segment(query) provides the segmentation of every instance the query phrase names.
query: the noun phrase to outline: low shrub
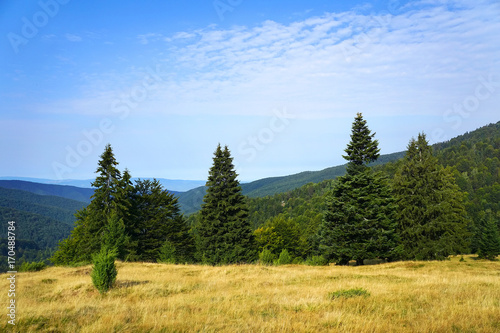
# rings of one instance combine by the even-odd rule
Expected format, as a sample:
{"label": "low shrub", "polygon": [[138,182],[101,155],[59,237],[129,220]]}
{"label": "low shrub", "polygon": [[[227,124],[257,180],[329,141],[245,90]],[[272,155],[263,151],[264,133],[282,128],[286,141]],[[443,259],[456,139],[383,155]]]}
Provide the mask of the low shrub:
{"label": "low shrub", "polygon": [[48,266],[42,261],[38,262],[24,262],[20,267],[18,270],[20,272],[29,272],[40,271],[46,268]]}
{"label": "low shrub", "polygon": [[328,264],[328,260],[327,260],[321,255],[319,256],[313,256],[308,258],[305,263],[308,265],[313,266],[324,266]]}
{"label": "low shrub", "polygon": [[283,249],[280,254],[278,260],[275,261],[275,264],[278,265],[285,265],[290,264],[293,262],[293,258],[292,257],[286,249]]}
{"label": "low shrub", "polygon": [[259,262],[264,265],[272,265],[276,257],[269,249],[265,249],[260,253],[259,254]]}
{"label": "low shrub", "polygon": [[167,240],[165,242],[160,249],[160,253],[159,255],[158,262],[165,263],[175,264],[177,262],[176,257],[176,251],[175,247],[173,243]]}
{"label": "low shrub", "polygon": [[99,291],[100,293],[104,293],[108,291],[113,285],[116,279],[117,274],[117,270],[115,265],[115,261],[117,254],[116,250],[110,250],[107,246],[103,246],[98,254],[93,256],[93,263],[94,265],[91,274],[91,278],[94,285]]}

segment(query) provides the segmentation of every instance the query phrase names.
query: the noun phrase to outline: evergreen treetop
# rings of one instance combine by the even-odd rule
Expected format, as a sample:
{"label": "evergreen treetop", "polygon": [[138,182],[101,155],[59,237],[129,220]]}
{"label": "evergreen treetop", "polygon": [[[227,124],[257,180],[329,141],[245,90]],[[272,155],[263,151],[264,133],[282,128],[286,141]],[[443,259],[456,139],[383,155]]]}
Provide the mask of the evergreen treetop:
{"label": "evergreen treetop", "polygon": [[107,144],[105,147],[105,151],[101,154],[96,172],[98,175],[95,180],[91,185],[96,189],[92,198],[95,204],[103,205],[105,209],[106,213],[110,211],[112,202],[116,194],[119,181],[121,180],[121,173],[117,168],[118,163],[115,158],[111,145]]}
{"label": "evergreen treetop", "polygon": [[371,133],[361,113],[358,113],[352,125],[351,139],[345,150],[346,154],[342,157],[348,161],[347,173],[354,173],[363,169],[365,165],[378,159],[380,150],[378,147],[378,140],[373,139],[376,133]]}

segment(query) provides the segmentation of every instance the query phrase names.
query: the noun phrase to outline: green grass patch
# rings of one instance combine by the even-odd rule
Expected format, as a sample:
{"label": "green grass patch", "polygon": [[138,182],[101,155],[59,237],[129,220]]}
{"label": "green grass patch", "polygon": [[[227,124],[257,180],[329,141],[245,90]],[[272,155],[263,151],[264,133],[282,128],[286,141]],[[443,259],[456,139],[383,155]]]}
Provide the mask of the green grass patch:
{"label": "green grass patch", "polygon": [[343,298],[350,298],[362,296],[362,297],[366,297],[370,296],[370,294],[366,289],[360,288],[355,288],[353,289],[343,289],[333,292],[329,293],[329,298],[333,300]]}

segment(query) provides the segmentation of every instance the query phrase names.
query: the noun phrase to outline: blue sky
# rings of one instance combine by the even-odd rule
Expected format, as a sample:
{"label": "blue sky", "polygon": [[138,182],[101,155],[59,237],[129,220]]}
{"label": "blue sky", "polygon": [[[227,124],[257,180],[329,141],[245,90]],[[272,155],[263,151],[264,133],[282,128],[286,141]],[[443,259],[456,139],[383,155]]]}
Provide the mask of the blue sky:
{"label": "blue sky", "polygon": [[176,179],[206,179],[217,143],[229,146],[241,180],[246,181],[310,170],[319,170],[346,162],[341,157],[348,141],[352,122],[357,112],[361,112],[379,141],[382,154],[404,150],[410,139],[423,130],[433,144],[499,120],[500,87],[500,4],[496,0],[340,1],[275,1],[237,0],[203,1],[108,1],[43,0],[39,1],[5,1],[0,4],[0,148],[2,155],[0,175],[57,179],[92,179],[105,143],[112,143],[121,170],[128,168],[134,177],[152,177]]}

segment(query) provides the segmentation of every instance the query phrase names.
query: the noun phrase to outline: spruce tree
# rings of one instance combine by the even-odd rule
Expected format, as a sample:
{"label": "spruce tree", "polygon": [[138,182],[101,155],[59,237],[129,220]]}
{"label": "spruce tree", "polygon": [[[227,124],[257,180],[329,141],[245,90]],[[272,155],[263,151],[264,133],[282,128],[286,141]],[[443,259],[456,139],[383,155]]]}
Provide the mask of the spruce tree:
{"label": "spruce tree", "polygon": [[395,207],[392,194],[386,178],[379,173],[373,172],[367,164],[376,160],[379,156],[378,141],[373,139],[374,134],[369,130],[362,115],[358,112],[352,127],[351,140],[346,149],[347,156],[342,156],[348,161],[347,174],[338,178],[326,200],[326,208],[323,221],[318,233],[319,253],[330,261],[334,261],[338,264],[347,264],[351,260],[356,260],[357,264],[361,265],[365,259],[384,258],[393,258],[396,241],[395,227],[393,217]]}
{"label": "spruce tree", "polygon": [[479,222],[477,239],[478,237],[478,257],[482,259],[494,260],[498,256],[500,255],[500,234],[497,223],[494,218],[491,210],[487,210],[484,215]]}
{"label": "spruce tree", "polygon": [[179,205],[176,197],[162,188],[161,184],[156,180],[138,180],[133,187],[130,174],[126,169],[122,176],[117,167],[117,163],[110,145],[108,144],[98,163],[97,176],[92,185],[95,189],[91,202],[88,206],[76,213],[77,221],[70,237],[60,243],[59,248],[51,260],[56,264],[89,263],[95,253],[99,252],[104,245],[120,259],[135,261],[158,261],[161,247],[169,241],[175,249],[175,262],[189,262],[193,261],[195,249],[195,243],[185,219],[180,213]]}
{"label": "spruce tree", "polygon": [[67,264],[79,262],[91,262],[92,256],[100,250],[110,213],[114,209],[118,209],[115,199],[120,190],[121,173],[116,167],[118,164],[113,153],[111,146],[107,144],[99,162],[96,172],[98,175],[95,180],[91,185],[95,188],[91,203],[86,207],[75,214],[77,220],[74,228],[69,238],[61,243],[58,250],[53,256],[52,261],[58,264]]}
{"label": "spruce tree", "polygon": [[223,150],[219,144],[214,154],[213,165],[210,170],[208,180],[206,184],[207,188],[200,214],[200,220],[197,227],[198,245],[198,256],[203,262],[214,265],[224,263],[235,263],[250,262],[256,259],[256,248],[253,233],[248,220],[248,210],[245,199],[242,193],[227,145]]}
{"label": "spruce tree", "polygon": [[466,212],[463,203],[464,195],[460,191],[450,171],[440,166],[432,153],[432,147],[428,145],[425,134],[419,134],[418,139],[411,139],[404,160],[394,179],[393,189],[398,207],[396,219],[397,223],[397,229],[400,240],[399,252],[403,259],[418,260],[442,260],[453,254],[459,254],[466,250],[468,237]]}

